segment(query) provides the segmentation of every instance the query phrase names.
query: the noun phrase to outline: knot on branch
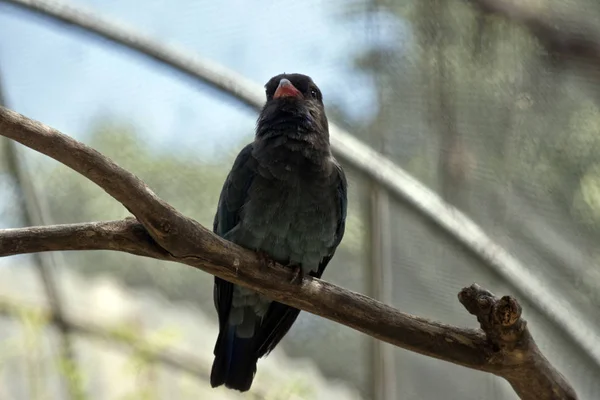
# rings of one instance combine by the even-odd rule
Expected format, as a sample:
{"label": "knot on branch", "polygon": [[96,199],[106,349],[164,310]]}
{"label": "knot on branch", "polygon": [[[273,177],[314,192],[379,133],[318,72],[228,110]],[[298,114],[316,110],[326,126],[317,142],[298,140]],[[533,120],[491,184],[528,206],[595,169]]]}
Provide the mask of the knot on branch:
{"label": "knot on branch", "polygon": [[505,350],[512,351],[520,343],[526,329],[526,321],[521,319],[522,309],[517,300],[510,296],[506,296],[498,298],[488,291],[482,288],[478,284],[474,284],[469,287],[462,289],[458,296],[459,300],[467,310],[471,314],[476,316],[481,328],[485,333],[488,339],[496,350]]}

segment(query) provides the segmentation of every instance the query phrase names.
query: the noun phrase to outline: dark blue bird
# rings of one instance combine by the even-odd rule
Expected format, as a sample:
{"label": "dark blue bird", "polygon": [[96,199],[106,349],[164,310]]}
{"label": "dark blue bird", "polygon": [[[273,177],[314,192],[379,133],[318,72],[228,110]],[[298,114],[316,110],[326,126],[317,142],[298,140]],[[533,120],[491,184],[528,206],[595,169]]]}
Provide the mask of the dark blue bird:
{"label": "dark blue bird", "polygon": [[[214,223],[214,232],[224,238],[247,248],[261,253],[282,264],[295,269],[298,277],[306,273],[320,278],[344,235],[347,204],[347,184],[343,170],[331,153],[328,128],[321,92],[309,76],[298,74],[282,74],[271,78],[265,87],[267,100],[258,119],[254,141],[246,146],[239,154],[223,186]],[[223,385],[243,392],[250,388],[256,371],[257,360],[272,351],[289,330],[299,314],[299,310],[268,299],[251,290],[233,284],[215,277],[214,299],[219,318],[219,333],[215,347],[211,378],[212,387]]]}

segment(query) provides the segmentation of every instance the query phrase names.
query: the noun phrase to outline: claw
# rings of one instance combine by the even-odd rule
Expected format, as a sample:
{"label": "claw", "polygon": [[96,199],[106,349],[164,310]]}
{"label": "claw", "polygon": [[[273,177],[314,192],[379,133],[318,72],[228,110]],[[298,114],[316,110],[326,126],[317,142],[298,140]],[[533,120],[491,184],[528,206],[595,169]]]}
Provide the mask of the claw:
{"label": "claw", "polygon": [[266,252],[260,250],[256,252],[260,261],[260,268],[264,270],[265,269],[269,267],[274,267],[275,263]]}
{"label": "claw", "polygon": [[297,284],[301,284],[303,280],[304,276],[304,272],[301,266],[297,265],[291,265],[293,266],[289,266],[293,269],[293,275],[291,280],[290,283]]}

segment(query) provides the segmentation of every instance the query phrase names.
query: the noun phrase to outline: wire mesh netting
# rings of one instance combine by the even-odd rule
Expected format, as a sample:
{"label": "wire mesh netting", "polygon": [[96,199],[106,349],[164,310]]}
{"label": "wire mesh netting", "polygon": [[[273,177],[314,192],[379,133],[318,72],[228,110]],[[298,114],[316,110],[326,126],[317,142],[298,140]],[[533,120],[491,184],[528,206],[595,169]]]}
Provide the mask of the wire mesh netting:
{"label": "wire mesh netting", "polygon": [[[476,327],[478,322],[461,307],[455,294],[474,281],[499,295],[516,295],[539,347],[576,389],[581,399],[600,399],[600,359],[588,350],[600,345],[600,255],[596,245],[600,236],[600,91],[593,59],[564,57],[564,48],[553,48],[522,23],[483,13],[472,2],[431,0],[395,2],[372,1],[238,2],[153,1],[145,3],[112,0],[76,2],[149,34],[162,43],[182,45],[261,84],[282,71],[311,74],[324,93],[329,118],[389,158],[476,222],[493,240],[517,258],[533,279],[518,287],[503,273],[399,197],[380,189],[365,173],[342,159],[349,181],[349,213],[345,238],[323,278],[341,286],[382,299],[403,311],[457,326]],[[80,375],[89,399],[119,398],[126,395],[151,398],[232,398],[240,396],[224,389],[210,390],[208,380],[217,325],[212,296],[213,277],[179,265],[118,253],[89,251],[66,253],[50,262],[23,255],[0,260],[0,308],[5,316],[0,322],[0,398],[69,398],[62,381]],[[3,98],[8,107],[56,128],[92,146],[144,180],[160,197],[210,228],[222,184],[237,152],[252,139],[256,113],[225,94],[106,41],[0,2],[0,65]],[[391,347],[380,349],[365,335],[304,312],[277,350],[260,364],[253,395],[258,398],[356,399],[512,399],[518,397],[503,379]],[[122,206],[89,181],[63,166],[21,146],[17,147],[19,173],[9,161],[9,146],[4,146],[0,166],[0,226],[27,226],[28,200],[40,205],[43,224],[120,219],[129,214]],[[30,311],[49,304],[33,267],[36,263],[52,263],[65,307],[85,329],[73,328],[76,366],[54,363],[59,331],[46,325],[44,314]],[[539,18],[552,18],[568,34],[600,20],[600,6],[594,0],[527,2]],[[160,358],[171,350],[181,353],[183,369]],[[541,290],[565,308],[551,309],[535,294]],[[100,335],[126,345],[123,349],[97,340]],[[377,366],[382,353],[392,352],[382,372]],[[149,342],[144,349],[132,350],[130,344],[142,339]]]}

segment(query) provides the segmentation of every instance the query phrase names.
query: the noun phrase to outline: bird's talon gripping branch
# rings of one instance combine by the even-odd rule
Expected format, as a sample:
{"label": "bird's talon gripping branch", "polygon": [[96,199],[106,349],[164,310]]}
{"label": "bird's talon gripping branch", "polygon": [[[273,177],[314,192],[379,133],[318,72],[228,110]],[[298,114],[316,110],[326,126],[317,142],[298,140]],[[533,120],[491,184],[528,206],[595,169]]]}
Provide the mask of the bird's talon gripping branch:
{"label": "bird's talon gripping branch", "polygon": [[267,252],[260,250],[258,252],[257,250],[257,255],[260,261],[260,266],[263,270],[268,268],[273,267],[276,265],[275,261],[269,256]]}
{"label": "bird's talon gripping branch", "polygon": [[290,283],[294,284],[298,284],[302,283],[304,276],[304,272],[301,266],[297,265],[293,265],[289,267],[291,267],[293,271],[292,279],[291,279]]}

